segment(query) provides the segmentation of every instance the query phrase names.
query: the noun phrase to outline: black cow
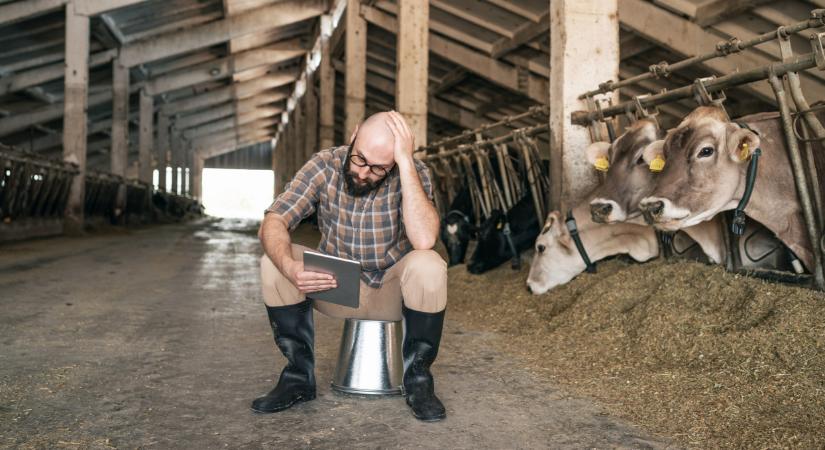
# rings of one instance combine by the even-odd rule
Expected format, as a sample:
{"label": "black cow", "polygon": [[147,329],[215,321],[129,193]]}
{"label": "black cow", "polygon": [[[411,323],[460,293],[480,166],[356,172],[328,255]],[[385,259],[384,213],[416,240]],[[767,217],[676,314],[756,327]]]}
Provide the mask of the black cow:
{"label": "black cow", "polygon": [[496,267],[512,258],[513,269],[520,269],[520,253],[532,247],[540,231],[540,225],[538,221],[532,196],[529,192],[504,215],[500,210],[494,210],[490,216],[481,226],[478,231],[478,243],[468,265],[469,272],[479,274]]}
{"label": "black cow", "polygon": [[469,190],[465,185],[456,195],[453,201],[450,205],[450,209],[441,222],[440,237],[444,244],[447,250],[449,258],[449,266],[460,264],[464,262],[465,256],[470,239],[475,238],[476,232],[476,228],[474,224],[475,219]]}

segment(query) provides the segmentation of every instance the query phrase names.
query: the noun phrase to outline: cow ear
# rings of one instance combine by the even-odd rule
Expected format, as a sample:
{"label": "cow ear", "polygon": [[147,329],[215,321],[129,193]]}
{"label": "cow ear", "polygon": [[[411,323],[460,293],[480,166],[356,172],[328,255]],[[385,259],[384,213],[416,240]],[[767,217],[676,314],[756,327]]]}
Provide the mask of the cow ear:
{"label": "cow ear", "polygon": [[749,129],[741,128],[734,124],[730,124],[727,140],[727,150],[730,158],[735,162],[745,162],[749,161],[753,152],[760,146],[760,139],[758,135]]}
{"label": "cow ear", "polygon": [[541,234],[549,233],[549,235],[557,241],[562,247],[567,249],[568,251],[572,249],[574,245],[560,213],[559,211],[552,211],[548,216]]}
{"label": "cow ear", "polygon": [[645,146],[642,152],[642,156],[646,164],[650,164],[657,156],[663,156],[664,148],[664,144],[665,140],[661,139],[652,142]]}
{"label": "cow ear", "polygon": [[607,171],[609,167],[609,152],[611,145],[609,142],[594,142],[587,147],[585,151],[586,158],[589,164],[593,165],[598,171]]}

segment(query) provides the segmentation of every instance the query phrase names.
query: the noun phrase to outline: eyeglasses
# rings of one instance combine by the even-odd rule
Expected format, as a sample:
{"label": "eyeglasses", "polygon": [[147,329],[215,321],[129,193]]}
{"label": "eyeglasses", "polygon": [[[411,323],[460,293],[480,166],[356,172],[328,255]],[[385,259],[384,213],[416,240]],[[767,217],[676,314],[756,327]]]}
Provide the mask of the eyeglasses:
{"label": "eyeglasses", "polygon": [[375,174],[376,176],[383,177],[387,175],[392,168],[388,169],[383,166],[379,165],[374,165],[368,164],[365,158],[359,154],[351,153],[349,157],[349,161],[356,166],[361,167],[369,167],[371,173]]}

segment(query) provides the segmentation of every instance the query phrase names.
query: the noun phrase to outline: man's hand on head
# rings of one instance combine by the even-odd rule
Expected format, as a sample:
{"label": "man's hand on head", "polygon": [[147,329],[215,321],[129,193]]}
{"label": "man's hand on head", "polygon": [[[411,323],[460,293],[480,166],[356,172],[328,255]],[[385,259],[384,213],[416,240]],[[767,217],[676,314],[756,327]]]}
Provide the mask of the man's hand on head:
{"label": "man's hand on head", "polygon": [[413,163],[414,141],[414,137],[402,115],[396,111],[390,111],[388,114],[387,125],[391,131],[394,137],[394,159],[397,165],[402,166]]}
{"label": "man's hand on head", "polygon": [[317,272],[305,271],[302,261],[293,261],[285,270],[285,276],[289,279],[291,283],[297,287],[300,292],[304,294],[329,290],[337,287],[337,282],[333,275]]}

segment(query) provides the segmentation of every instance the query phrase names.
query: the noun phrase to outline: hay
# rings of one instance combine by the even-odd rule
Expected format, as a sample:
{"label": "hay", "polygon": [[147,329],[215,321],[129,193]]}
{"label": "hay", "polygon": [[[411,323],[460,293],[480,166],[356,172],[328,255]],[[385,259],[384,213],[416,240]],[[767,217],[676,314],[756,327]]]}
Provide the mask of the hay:
{"label": "hay", "polygon": [[469,275],[463,265],[450,268],[449,316],[480,328],[503,333],[502,347],[527,362],[532,369],[559,382],[577,393],[598,399],[612,413],[689,447],[825,447],[825,303],[825,294],[798,287],[776,284],[725,272],[721,267],[696,263],[659,261],[639,265],[617,259],[600,264],[598,274],[582,274],[570,283],[538,297],[527,293],[524,282],[528,267],[517,273],[505,266],[482,276]]}

